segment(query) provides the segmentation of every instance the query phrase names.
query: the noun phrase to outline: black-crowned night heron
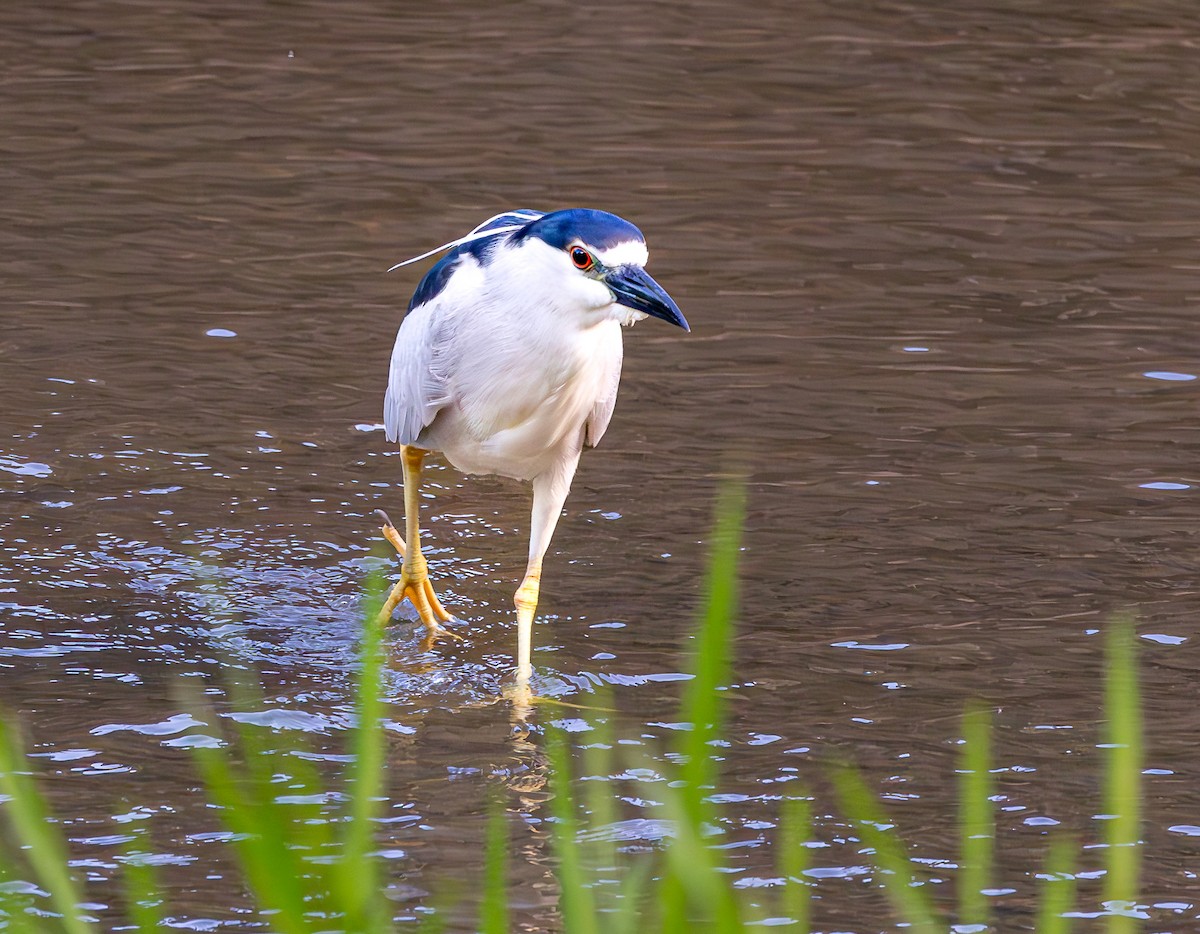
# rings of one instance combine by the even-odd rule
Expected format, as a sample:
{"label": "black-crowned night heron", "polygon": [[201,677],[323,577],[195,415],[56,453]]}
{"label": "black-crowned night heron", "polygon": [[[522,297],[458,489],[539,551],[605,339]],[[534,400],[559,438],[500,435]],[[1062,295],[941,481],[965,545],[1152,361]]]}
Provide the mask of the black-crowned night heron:
{"label": "black-crowned night heron", "polygon": [[387,439],[401,443],[407,546],[385,517],[384,534],[403,555],[402,573],[378,616],[382,625],[406,596],[412,602],[431,637],[446,633],[439,623],[451,619],[434,592],[419,542],[419,495],[423,458],[428,451],[442,452],[455,467],[468,474],[497,474],[533,483],[533,500],[528,566],[515,595],[518,623],[518,683],[527,682],[530,672],[531,630],[538,599],[542,563],[585,445],[594,446],[605,432],[614,408],[622,362],[622,328],[650,315],[687,329],[686,320],[671,297],[643,270],[648,255],[643,234],[619,216],[597,210],[571,209],[548,213],[523,209],[494,216],[463,237],[393,268],[449,251],[420,281],[401,324],[392,353],[384,414]]}

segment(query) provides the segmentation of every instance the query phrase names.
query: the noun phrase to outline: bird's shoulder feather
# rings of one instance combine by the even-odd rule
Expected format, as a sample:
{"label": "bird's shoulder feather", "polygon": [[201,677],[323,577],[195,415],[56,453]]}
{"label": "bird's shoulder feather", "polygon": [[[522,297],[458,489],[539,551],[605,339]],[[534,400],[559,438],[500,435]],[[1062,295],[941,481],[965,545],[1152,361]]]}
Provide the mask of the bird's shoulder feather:
{"label": "bird's shoulder feather", "polygon": [[427,301],[413,307],[401,322],[392,352],[384,412],[384,423],[388,440],[405,444],[415,444],[422,430],[433,422],[439,411],[453,401],[451,374],[455,354],[452,348],[458,330],[459,310],[479,288],[482,272],[478,263],[471,259],[460,263],[448,275],[442,288]]}
{"label": "bird's shoulder feather", "polygon": [[533,209],[518,209],[493,216],[476,227],[464,236],[391,267],[393,270],[444,252],[444,256],[426,273],[419,283],[408,306],[408,312],[429,302],[440,294],[465,257],[470,256],[481,264],[486,264],[488,255],[499,240],[522,229],[546,214]]}

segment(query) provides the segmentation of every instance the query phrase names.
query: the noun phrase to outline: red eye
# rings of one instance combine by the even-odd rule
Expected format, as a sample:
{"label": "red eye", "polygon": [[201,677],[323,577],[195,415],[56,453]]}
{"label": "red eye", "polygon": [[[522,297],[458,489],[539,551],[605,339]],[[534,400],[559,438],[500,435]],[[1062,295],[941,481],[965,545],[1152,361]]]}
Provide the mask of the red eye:
{"label": "red eye", "polygon": [[570,257],[574,265],[579,269],[585,271],[591,268],[595,263],[593,256],[585,249],[579,246],[575,246],[570,249]]}

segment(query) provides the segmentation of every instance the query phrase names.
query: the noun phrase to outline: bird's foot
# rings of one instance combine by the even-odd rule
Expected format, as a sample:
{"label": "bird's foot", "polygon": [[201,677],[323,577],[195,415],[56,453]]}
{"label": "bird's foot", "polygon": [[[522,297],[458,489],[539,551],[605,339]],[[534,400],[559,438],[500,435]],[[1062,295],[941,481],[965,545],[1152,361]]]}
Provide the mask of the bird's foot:
{"label": "bird's foot", "polygon": [[384,521],[382,532],[384,536],[397,550],[400,555],[405,558],[400,579],[393,588],[380,610],[376,622],[381,626],[388,624],[396,607],[407,598],[412,603],[426,628],[425,647],[430,648],[433,643],[442,638],[461,641],[462,637],[440,625],[453,617],[440,603],[429,577],[427,563],[419,552],[410,558],[406,554],[406,546],[393,524],[382,510],[378,510]]}
{"label": "bird's foot", "polygon": [[402,571],[400,580],[395,585],[381,608],[376,621],[379,626],[387,625],[396,607],[406,599],[412,603],[426,629],[426,647],[440,639],[445,639],[461,641],[462,637],[441,625],[453,618],[439,601],[422,561],[419,571],[405,567]]}

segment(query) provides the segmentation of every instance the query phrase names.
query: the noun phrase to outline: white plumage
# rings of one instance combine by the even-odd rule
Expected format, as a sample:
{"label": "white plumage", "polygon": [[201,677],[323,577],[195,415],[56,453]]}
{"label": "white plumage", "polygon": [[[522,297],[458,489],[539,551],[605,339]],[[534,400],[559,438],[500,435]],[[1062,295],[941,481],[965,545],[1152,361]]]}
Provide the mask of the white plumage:
{"label": "white plumage", "polygon": [[[386,437],[406,448],[405,482],[410,541],[416,542],[415,497],[408,494],[419,481],[420,457],[413,477],[407,468],[414,452],[441,451],[456,468],[470,474],[496,474],[533,482],[534,496],[529,565],[517,597],[520,642],[518,679],[529,677],[529,630],[536,602],[542,562],[584,445],[595,446],[607,429],[615,404],[622,364],[622,328],[650,314],[688,328],[674,301],[643,271],[647,256],[644,239],[632,224],[605,212],[576,209],[548,214],[526,210],[493,217],[465,237],[441,247],[453,251],[426,275],[398,332],[391,359],[385,410]],[[419,545],[405,552],[406,571],[385,608],[386,615],[407,594],[433,633],[437,623],[421,602],[423,560],[413,561],[415,574],[409,576],[410,552],[419,560]]]}
{"label": "white plumage", "polygon": [[468,474],[496,474],[529,481],[556,463],[564,446],[578,449],[584,426],[590,445],[602,438],[615,404],[622,359],[621,324],[637,313],[613,303],[607,289],[568,271],[571,278],[587,284],[580,295],[563,290],[554,266],[562,260],[538,239],[517,247],[498,246],[486,276],[476,259],[466,256],[443,290],[429,302],[412,310],[402,323],[394,346],[385,406],[385,424],[390,440],[443,452],[454,466]]}

